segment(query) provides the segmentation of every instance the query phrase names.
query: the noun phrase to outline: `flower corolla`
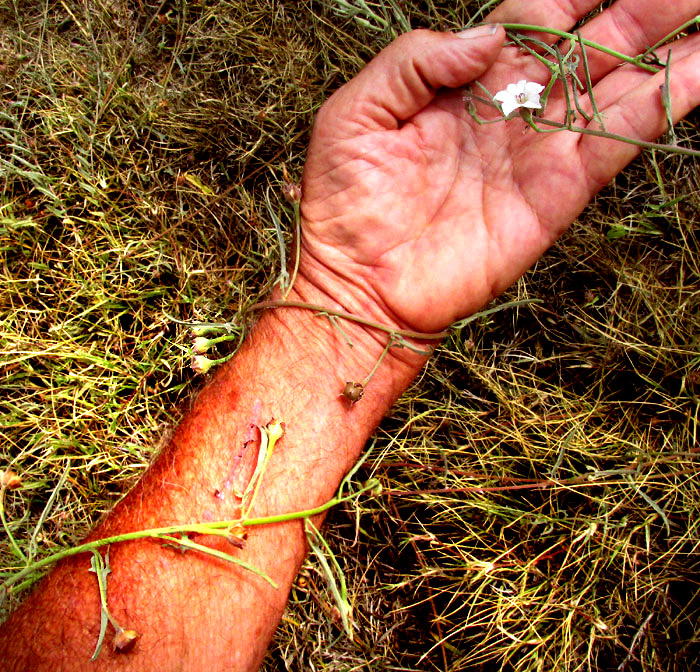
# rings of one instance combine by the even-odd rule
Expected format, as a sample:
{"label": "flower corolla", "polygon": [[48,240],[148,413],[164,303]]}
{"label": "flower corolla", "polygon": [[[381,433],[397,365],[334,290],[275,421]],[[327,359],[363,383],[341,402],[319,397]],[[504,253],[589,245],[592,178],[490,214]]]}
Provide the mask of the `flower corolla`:
{"label": "flower corolla", "polygon": [[209,370],[216,362],[212,360],[203,355],[195,355],[192,361],[191,368],[197,373],[202,374],[206,374]]}
{"label": "flower corolla", "polygon": [[200,336],[193,338],[193,349],[194,353],[199,354],[206,353],[210,346],[210,339]]}
{"label": "flower corolla", "polygon": [[540,94],[545,87],[535,82],[530,82],[524,79],[517,82],[507,85],[506,89],[498,92],[494,95],[494,99],[500,103],[504,115],[507,117],[514,111],[520,108],[541,109]]}

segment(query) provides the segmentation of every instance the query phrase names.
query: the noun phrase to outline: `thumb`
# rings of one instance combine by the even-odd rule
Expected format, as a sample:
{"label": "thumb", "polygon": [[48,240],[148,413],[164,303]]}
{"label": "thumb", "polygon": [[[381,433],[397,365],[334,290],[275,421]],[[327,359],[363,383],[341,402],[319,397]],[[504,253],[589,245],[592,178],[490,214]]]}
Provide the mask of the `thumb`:
{"label": "thumb", "polygon": [[350,122],[353,126],[358,125],[364,130],[388,130],[396,128],[404,121],[415,115],[432,101],[438,88],[458,88],[476,79],[492,65],[502,48],[506,32],[497,24],[487,24],[458,33],[441,33],[424,30],[416,30],[401,36],[381,52],[355,77],[335,93],[321,110],[333,119],[337,128],[338,121]]}

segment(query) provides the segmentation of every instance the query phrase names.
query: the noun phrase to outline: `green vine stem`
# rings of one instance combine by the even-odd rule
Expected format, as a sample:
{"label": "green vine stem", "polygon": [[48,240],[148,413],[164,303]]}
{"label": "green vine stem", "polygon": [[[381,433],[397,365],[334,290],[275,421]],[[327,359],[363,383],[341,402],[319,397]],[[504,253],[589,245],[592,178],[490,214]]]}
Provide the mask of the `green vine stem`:
{"label": "green vine stem", "polygon": [[393,335],[388,338],[386,346],[371,370],[368,374],[360,384],[363,389],[369,382],[377,370],[386,355],[394,343],[395,339]]}
{"label": "green vine stem", "polygon": [[283,293],[285,300],[294,285],[297,275],[300,262],[301,236],[301,223],[300,202],[297,201],[293,203],[293,213],[295,229],[295,237],[296,243],[295,256],[293,270],[288,288]]}
{"label": "green vine stem", "polygon": [[[624,62],[631,64],[652,73],[658,72],[663,68],[647,63],[644,59],[649,56],[649,52],[632,57],[598,43],[582,38],[580,40],[576,34],[548,27],[528,24],[510,23],[501,24],[506,31],[520,32],[527,31],[551,34],[561,38],[579,42],[583,45],[590,47]],[[688,25],[697,21],[699,17],[695,17]],[[661,45],[667,38],[665,38],[657,47]],[[677,31],[667,37],[675,35]]]}
{"label": "green vine stem", "polygon": [[90,661],[95,661],[99,655],[103,642],[107,626],[108,621],[117,632],[122,630],[121,626],[112,616],[108,608],[107,591],[107,576],[111,571],[109,564],[109,550],[104,560],[98,551],[94,549],[91,561],[91,567],[90,571],[96,574],[97,580],[101,607],[100,620],[100,629],[96,646]]}
{"label": "green vine stem", "polygon": [[[679,146],[640,140],[604,131],[576,126],[570,123],[559,122],[541,117],[530,116],[524,120],[538,133],[550,133],[564,130],[577,133],[612,139],[638,146],[642,148],[692,156],[700,156],[700,151]],[[482,119],[476,115],[474,108],[470,105],[469,112],[473,119],[480,124],[498,123],[504,121],[503,117],[490,120]],[[488,99],[469,93],[469,103],[474,100],[496,107]],[[537,124],[553,127],[550,131],[538,127]],[[458,328],[456,323],[451,325],[451,329]]]}
{"label": "green vine stem", "polygon": [[7,536],[14,553],[22,560],[26,562],[27,558],[26,556],[17,543],[6,520],[4,502],[6,487],[4,484],[0,487],[0,520],[3,528]]}
{"label": "green vine stem", "polygon": [[650,47],[639,57],[642,58],[647,58],[657,49],[662,46],[670,40],[674,38],[691,26],[700,24],[700,15],[697,15],[690,19]]}
{"label": "green vine stem", "polygon": [[[663,68],[649,62],[650,56],[654,55],[654,51],[690,27],[700,23],[700,15],[696,15],[641,54],[632,57],[605,46],[582,37],[580,32],[572,33],[542,26],[529,24],[509,23],[502,24],[515,44],[526,50],[545,64],[554,73],[543,95],[545,101],[550,88],[557,79],[562,80],[566,97],[567,109],[566,121],[564,123],[530,115],[526,120],[536,132],[552,132],[539,128],[538,124],[552,127],[557,130],[564,130],[617,140],[643,148],[693,156],[700,156],[700,151],[677,146],[670,110],[669,78],[671,50]],[[657,73],[664,69],[666,73],[665,83],[662,87],[662,98],[673,143],[669,144],[649,142],[607,132],[602,121],[602,116],[596,106],[587,60],[586,47],[590,47],[624,62],[652,73]],[[552,49],[535,38],[527,38],[518,34],[522,31],[546,33],[570,40],[572,49],[575,44],[580,44],[587,88],[592,102],[594,117],[601,125],[601,130],[574,126],[570,117],[572,110],[568,97],[569,93],[566,81],[565,63],[559,50],[554,50],[558,64],[553,64],[523,43],[523,39],[529,39],[552,55]],[[588,115],[584,114],[576,99],[576,108],[588,122]],[[470,113],[480,124],[485,122],[477,117],[470,107]],[[573,85],[574,97],[577,89]],[[490,94],[491,104],[495,105]],[[572,50],[566,56],[568,60]]]}
{"label": "green vine stem", "polygon": [[553,127],[560,130],[566,130],[586,135],[591,135],[620,141],[648,149],[656,149],[669,152],[697,157],[700,156],[700,151],[682,147],[634,139],[626,136],[622,136],[602,130],[591,129],[572,125],[538,117],[527,120],[531,127],[538,132],[545,132],[536,125],[540,124]]}
{"label": "green vine stem", "polygon": [[[539,122],[559,129],[618,140],[644,148],[661,150],[669,152],[694,156],[700,156],[698,151],[677,146],[670,111],[669,79],[671,50],[664,67],[655,55],[655,50],[674,38],[688,28],[700,22],[700,15],[696,15],[639,55],[632,57],[605,46],[582,37],[580,32],[572,33],[551,28],[529,24],[509,23],[502,24],[515,44],[525,49],[545,63],[551,69],[549,62],[524,44],[522,39],[530,39],[551,54],[551,49],[534,38],[527,38],[518,34],[522,31],[546,33],[570,40],[572,50],[576,43],[580,44],[587,87],[593,107],[594,117],[601,123],[602,131],[573,126],[569,117],[571,107],[568,98],[568,90],[562,57],[559,50],[554,50],[558,60],[559,78],[563,80],[565,94],[567,98],[567,123],[561,123],[539,118]],[[652,73],[657,73],[665,68],[666,73],[665,85],[662,89],[662,96],[673,144],[651,143],[607,132],[595,102],[592,82],[589,74],[586,47],[590,47],[624,62]],[[528,122],[537,132],[545,132],[535,124],[531,115]],[[557,78],[553,76],[544,95],[544,101],[550,87]],[[583,113],[576,99],[576,107],[584,118],[589,121],[587,115]],[[573,91],[576,98],[576,89],[573,85]],[[652,57],[657,63],[651,63]],[[570,76],[575,77],[573,70]]]}
{"label": "green vine stem", "polygon": [[228,537],[227,530],[241,526],[251,527],[308,518],[320,514],[341,503],[348,501],[376,488],[380,484],[376,479],[372,479],[359,489],[346,495],[341,494],[347,479],[354,473],[354,469],[342,482],[337,495],[320,506],[304,510],[245,520],[239,519],[169,526],[126,533],[91,541],[60,551],[28,565],[5,580],[0,586],[3,596],[17,591],[33,582],[33,579],[17,585],[22,580],[42,569],[68,557],[95,550],[112,544],[147,538],[159,539],[233,562],[264,578],[273,585],[276,585],[258,569],[226,553],[199,544],[189,539],[172,535],[195,534],[211,535]]}
{"label": "green vine stem", "polygon": [[378,323],[365,318],[342,311],[332,310],[320,305],[296,301],[274,300],[258,302],[248,308],[249,312],[270,308],[291,307],[312,310],[322,315],[329,316],[334,316],[368,326],[390,334],[421,340],[441,340],[446,337],[451,333],[449,330],[433,333],[426,333],[408,330],[402,330]]}
{"label": "green vine stem", "polygon": [[[589,92],[593,90],[593,86],[589,68],[587,54],[586,50],[583,46],[583,38],[578,30],[576,34],[579,43],[582,46],[581,53],[585,77],[586,79],[586,88]],[[595,97],[591,94],[590,99],[593,112],[593,116],[600,125],[602,130],[606,131],[602,115],[600,114]]]}

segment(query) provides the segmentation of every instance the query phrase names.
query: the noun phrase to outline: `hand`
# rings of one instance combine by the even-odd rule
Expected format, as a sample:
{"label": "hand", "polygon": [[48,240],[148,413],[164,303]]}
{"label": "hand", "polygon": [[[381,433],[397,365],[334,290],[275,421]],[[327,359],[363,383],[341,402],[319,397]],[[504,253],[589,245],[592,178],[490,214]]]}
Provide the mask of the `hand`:
{"label": "hand", "polygon": [[[303,226],[301,275],[351,309],[360,310],[401,327],[422,331],[436,331],[482,307],[515,281],[573,221],[595,193],[635,157],[640,149],[627,143],[569,132],[537,134],[520,119],[479,126],[466,111],[461,87],[477,78],[492,94],[521,79],[547,84],[550,72],[539,61],[513,47],[503,48],[504,32],[500,26],[493,35],[485,26],[463,36],[417,31],[404,35],[380,53],[361,73],[333,95],[319,111],[304,174],[302,209]],[[588,56],[596,102],[609,132],[651,141],[667,129],[659,91],[665,72],[653,74],[626,66],[590,48]],[[632,56],[638,54],[700,11],[700,1],[620,0],[584,26],[582,36]],[[490,21],[534,23],[566,31],[599,2],[562,0],[526,3],[521,0],[508,0],[492,13]],[[700,103],[700,34],[674,42],[671,93],[674,122]],[[545,117],[563,122],[566,109],[560,84],[550,94]]]}

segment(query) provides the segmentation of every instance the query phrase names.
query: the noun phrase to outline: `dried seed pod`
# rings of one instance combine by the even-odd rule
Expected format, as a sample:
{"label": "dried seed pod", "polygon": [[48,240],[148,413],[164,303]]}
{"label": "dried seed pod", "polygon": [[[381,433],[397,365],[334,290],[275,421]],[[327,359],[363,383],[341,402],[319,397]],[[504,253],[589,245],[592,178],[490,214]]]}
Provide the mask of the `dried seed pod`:
{"label": "dried seed pod", "polygon": [[353,404],[359,401],[362,397],[364,393],[364,386],[360,383],[353,382],[351,381],[347,381],[341,394],[341,395],[347,399]]}
{"label": "dried seed pod", "polygon": [[140,635],[139,633],[133,630],[121,629],[117,631],[113,640],[114,651],[117,653],[128,653],[133,650]]}
{"label": "dried seed pod", "polygon": [[245,548],[247,536],[247,529],[240,523],[234,523],[228,530],[227,540],[234,546],[240,549]]}
{"label": "dried seed pod", "polygon": [[20,488],[22,485],[22,481],[20,476],[11,470],[6,470],[4,471],[0,470],[0,487],[5,488],[11,490]]}

